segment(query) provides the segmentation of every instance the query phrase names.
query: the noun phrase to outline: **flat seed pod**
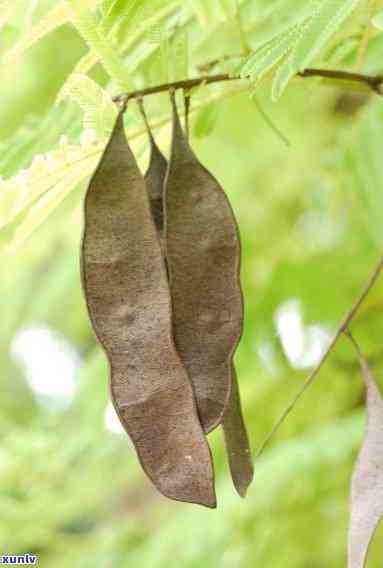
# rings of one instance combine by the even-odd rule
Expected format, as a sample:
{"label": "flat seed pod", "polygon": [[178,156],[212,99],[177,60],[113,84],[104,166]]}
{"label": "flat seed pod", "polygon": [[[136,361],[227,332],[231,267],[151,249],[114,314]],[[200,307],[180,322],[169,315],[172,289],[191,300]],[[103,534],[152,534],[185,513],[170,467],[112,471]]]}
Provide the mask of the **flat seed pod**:
{"label": "flat seed pod", "polygon": [[352,481],[352,505],[349,535],[349,553],[348,568],[363,568],[366,564],[369,545],[380,520],[383,516],[383,400],[376,383],[370,371],[366,360],[359,351],[359,357],[367,392],[367,431],[354,471]]}
{"label": "flat seed pod", "polygon": [[150,144],[150,162],[145,177],[146,186],[149,198],[153,219],[161,241],[163,238],[163,186],[167,170],[168,164],[166,159],[161,152],[152,134],[143,105],[142,100],[139,101],[140,110],[147,128]]}
{"label": "flat seed pod", "polygon": [[254,470],[248,436],[242,414],[240,397],[236,373],[233,366],[233,381],[229,403],[225,412],[222,424],[231,474],[235,488],[240,496],[245,497],[249,486],[253,480]]}
{"label": "flat seed pod", "polygon": [[232,359],[242,332],[243,318],[243,305],[239,279],[240,261],[240,246],[238,230],[230,205],[219,183],[200,163],[191,149],[181,127],[173,92],[172,96],[173,116],[173,133],[171,155],[164,188],[166,254],[172,298],[174,319],[174,332],[177,349],[185,365],[194,389],[200,419],[205,432],[209,432],[221,422],[230,394],[232,379]]}
{"label": "flat seed pod", "polygon": [[110,140],[89,186],[85,201],[85,228],[82,247],[82,278],[89,312],[94,330],[108,357],[112,398],[121,422],[133,441],[143,468],[156,486],[163,494],[173,499],[215,507],[215,500],[211,454],[199,422],[190,381],[173,344],[170,296],[166,272],[156,231],[152,218],[144,181],[125,138],[122,112],[118,117]]}

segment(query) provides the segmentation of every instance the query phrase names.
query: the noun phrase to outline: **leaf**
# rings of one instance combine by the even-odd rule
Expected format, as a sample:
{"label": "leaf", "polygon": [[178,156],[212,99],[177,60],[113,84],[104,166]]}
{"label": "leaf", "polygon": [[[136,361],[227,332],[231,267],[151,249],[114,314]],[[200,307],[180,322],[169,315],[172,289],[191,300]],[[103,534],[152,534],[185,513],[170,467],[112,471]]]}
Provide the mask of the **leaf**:
{"label": "leaf", "polygon": [[364,441],[355,466],[352,481],[352,498],[351,517],[349,533],[348,568],[363,568],[366,563],[369,545],[383,513],[383,400],[376,383],[371,373],[367,362],[353,339],[351,338],[358,353],[359,360],[367,392],[367,429]]}
{"label": "leaf", "polygon": [[81,168],[77,168],[62,180],[51,190],[41,197],[36,204],[31,207],[22,223],[18,226],[11,244],[11,248],[21,246],[32,233],[36,229],[40,226],[61,202],[83,181],[92,174],[96,166],[98,160],[98,156],[90,158],[87,162],[82,164]]}
{"label": "leaf", "polygon": [[290,80],[295,74],[295,70],[289,58],[281,67],[279,67],[274,77],[272,88],[272,100],[277,101],[280,97],[286,88]]}
{"label": "leaf", "polygon": [[308,21],[300,32],[299,36],[295,41],[294,45],[287,60],[277,72],[274,79],[272,90],[274,100],[277,100],[283,93],[292,77],[300,71],[304,70],[307,65],[317,56],[322,48],[356,7],[359,0],[312,0],[313,10]]}
{"label": "leaf", "polygon": [[142,24],[142,19],[145,19],[146,12],[151,12],[150,5],[152,4],[152,0],[128,0],[128,2],[124,2],[120,0],[116,0],[113,4],[108,12],[103,19],[101,25],[106,32],[119,24],[124,20],[129,20],[129,23],[133,28]]}
{"label": "leaf", "polygon": [[252,81],[256,81],[260,79],[285,56],[287,55],[292,48],[297,37],[301,29],[301,23],[294,25],[265,44],[252,55],[248,59],[241,69],[241,77],[245,78],[249,76]]}
{"label": "leaf", "polygon": [[0,170],[4,178],[8,178],[14,175],[21,170],[29,167],[34,156],[45,153],[58,145],[63,138],[63,132],[65,132],[67,137],[72,140],[76,140],[80,137],[81,125],[77,108],[73,105],[66,105],[60,109],[57,107],[51,107],[45,115],[30,116],[24,120],[22,126],[17,129],[11,136],[0,143]]}
{"label": "leaf", "polygon": [[[67,0],[61,0],[44,16],[34,25],[23,33],[19,41],[9,50],[3,55],[3,62],[10,65],[16,58],[20,56],[37,42],[59,27],[70,22],[73,14],[72,10]],[[93,8],[103,0],[82,0],[83,8]],[[1,3],[0,9],[3,10]]]}
{"label": "leaf", "polygon": [[66,83],[62,91],[61,98],[68,96],[78,103],[84,113],[84,128],[95,130],[100,138],[104,138],[110,133],[112,126],[117,114],[116,108],[109,94],[91,78],[83,74],[74,73]]}
{"label": "leaf", "polygon": [[23,209],[44,193],[52,189],[65,178],[70,180],[80,166],[89,174],[88,163],[94,167],[102,149],[102,145],[86,144],[80,146],[68,144],[64,141],[57,149],[44,155],[37,155],[28,169],[23,170],[13,177],[7,180],[2,180],[0,188],[0,229],[14,220]]}
{"label": "leaf", "polygon": [[67,78],[64,84],[60,90],[56,98],[56,104],[59,104],[64,101],[66,97],[70,94],[70,85],[74,80],[75,75],[84,75],[89,72],[92,68],[98,61],[98,54],[91,50],[79,60],[75,66],[73,70]]}
{"label": "leaf", "polygon": [[29,48],[46,35],[64,24],[70,21],[71,15],[71,10],[69,5],[63,0],[51,9],[46,16],[41,19],[38,23],[24,33],[21,38],[3,57],[3,62],[6,64],[11,64],[14,60],[25,52]]}
{"label": "leaf", "polygon": [[308,64],[315,58],[323,47],[331,37],[339,28],[344,21],[354,10],[360,0],[326,0],[324,1],[316,1],[317,8],[312,17],[310,22],[300,40],[295,47],[292,56],[292,61],[294,68],[298,71],[303,71]]}
{"label": "leaf", "polygon": [[117,48],[99,29],[99,22],[97,18],[82,2],[82,0],[67,0],[71,9],[71,20],[91,50],[94,50],[97,54],[101,63],[111,78],[115,80],[120,89],[128,88],[130,82],[128,76],[127,70]]}

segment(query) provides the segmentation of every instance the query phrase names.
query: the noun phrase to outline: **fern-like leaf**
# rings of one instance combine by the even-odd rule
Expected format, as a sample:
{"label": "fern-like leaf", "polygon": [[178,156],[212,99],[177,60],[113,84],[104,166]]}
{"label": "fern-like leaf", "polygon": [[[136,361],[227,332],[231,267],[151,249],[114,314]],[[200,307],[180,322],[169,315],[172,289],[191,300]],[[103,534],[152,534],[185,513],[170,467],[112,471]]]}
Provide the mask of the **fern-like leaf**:
{"label": "fern-like leaf", "polygon": [[37,198],[52,189],[66,177],[70,177],[80,168],[84,169],[86,175],[91,171],[90,164],[94,169],[103,147],[92,143],[77,145],[69,145],[63,140],[59,147],[51,153],[36,156],[29,168],[22,171],[12,178],[2,181],[0,187],[0,229],[13,221],[21,211],[33,202]]}
{"label": "fern-like leaf", "polygon": [[292,55],[292,62],[297,71],[301,71],[316,57],[327,42],[340,27],[344,21],[354,10],[360,0],[326,0],[318,3],[319,5],[314,14],[303,36],[296,46]]}
{"label": "fern-like leaf", "polygon": [[250,78],[253,82],[259,80],[284,57],[287,55],[292,48],[300,32],[302,23],[296,23],[284,32],[273,38],[255,52],[255,53],[248,57],[246,62],[242,66],[240,73],[242,78]]}
{"label": "fern-like leaf", "polygon": [[127,88],[129,84],[128,73],[123,61],[115,45],[100,31],[99,26],[100,23],[95,15],[90,10],[85,8],[81,0],[67,0],[71,8],[71,20],[90,49],[96,52],[100,62],[112,79],[114,79],[119,89]]}
{"label": "fern-like leaf", "polygon": [[56,104],[59,104],[65,100],[68,96],[70,92],[70,85],[75,82],[75,77],[79,75],[86,75],[97,63],[99,58],[97,53],[92,50],[90,50],[79,60],[72,71],[69,75],[64,84],[60,90],[56,98]]}
{"label": "fern-like leaf", "polygon": [[312,3],[313,9],[309,20],[302,33],[292,49],[289,58],[278,71],[275,77],[273,88],[273,99],[276,100],[282,95],[290,80],[296,73],[303,70],[319,54],[321,50],[328,41],[339,28],[346,18],[351,14],[358,4],[359,0],[314,0]]}
{"label": "fern-like leaf", "polygon": [[13,238],[11,246],[16,248],[23,244],[28,237],[41,225],[54,210],[71,192],[93,172],[99,156],[93,157],[86,159],[81,163],[81,167],[74,168],[69,175],[65,176],[55,187],[43,195],[28,211],[23,221],[18,227]]}
{"label": "fern-like leaf", "polygon": [[109,94],[103,89],[93,80],[89,77],[83,74],[76,73],[71,75],[70,80],[66,82],[61,95],[62,98],[69,97],[75,101],[80,106],[84,113],[84,130],[94,130],[99,138],[104,138],[108,133],[115,118],[117,111]]}

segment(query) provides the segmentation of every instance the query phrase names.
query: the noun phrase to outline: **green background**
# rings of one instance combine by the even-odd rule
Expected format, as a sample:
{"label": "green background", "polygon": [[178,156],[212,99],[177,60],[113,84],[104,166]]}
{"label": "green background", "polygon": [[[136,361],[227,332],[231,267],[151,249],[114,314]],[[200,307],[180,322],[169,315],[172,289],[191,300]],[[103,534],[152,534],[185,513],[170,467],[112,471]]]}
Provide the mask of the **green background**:
{"label": "green background", "polygon": [[[255,465],[255,478],[245,501],[237,497],[230,480],[220,430],[209,436],[215,459],[218,505],[215,511],[168,501],[159,495],[144,476],[128,438],[105,428],[105,412],[109,397],[106,360],[91,331],[80,286],[79,247],[82,230],[81,202],[87,184],[81,183],[17,250],[7,248],[9,232],[2,230],[0,293],[0,368],[1,392],[0,419],[0,554],[38,553],[41,566],[114,568],[127,566],[201,568],[261,567],[270,568],[340,568],[346,564],[350,477],[364,427],[364,392],[356,356],[347,340],[342,338],[324,368]],[[319,328],[331,334],[365,284],[380,256],[382,239],[383,105],[381,98],[308,79],[294,79],[279,102],[271,103],[269,75],[256,88],[257,99],[291,144],[288,148],[262,119],[245,83],[201,88],[195,96],[203,108],[191,113],[192,145],[200,159],[223,184],[238,219],[243,244],[242,281],[246,306],[245,331],[236,359],[245,416],[254,453],[319,357],[310,357],[310,332]],[[71,100],[54,107],[56,95],[87,46],[72,24],[67,24],[47,35],[11,64],[1,63],[0,173],[6,180],[29,166],[34,156],[54,148],[63,134],[76,144],[81,140],[83,111]],[[203,20],[194,15],[188,24],[190,47],[190,76],[197,76],[197,64],[240,50],[237,24],[214,11]],[[381,374],[383,325],[382,280],[370,294],[352,328],[378,379]],[[56,2],[18,2],[10,9],[9,19],[0,29],[0,53],[6,53]],[[265,36],[278,28],[280,20],[302,2],[276,2],[275,13],[270,12],[267,2],[243,2],[245,28]],[[45,396],[33,388],[29,372],[17,356],[17,338],[36,329],[45,329],[48,339],[29,343],[45,377]],[[52,359],[49,342],[76,362],[75,387],[70,403],[60,398],[60,359]],[[285,345],[290,333],[276,324],[285,305],[291,307],[304,344],[295,362]],[[157,54],[138,65],[131,78],[133,88],[161,80]],[[370,40],[362,70],[373,74],[381,71],[379,33]],[[368,3],[341,32],[339,37],[362,37]],[[166,94],[149,103],[151,119],[168,117],[170,109]],[[383,546],[376,535],[368,567],[381,567]],[[108,76],[99,64],[90,73],[102,86],[108,86]],[[352,52],[337,67],[355,71],[356,51]],[[203,104],[207,93],[223,94],[215,103]],[[126,119],[141,125],[135,104]],[[163,149],[168,153],[169,137],[163,137]],[[129,32],[120,27],[119,42]],[[251,46],[258,39],[248,32]]]}

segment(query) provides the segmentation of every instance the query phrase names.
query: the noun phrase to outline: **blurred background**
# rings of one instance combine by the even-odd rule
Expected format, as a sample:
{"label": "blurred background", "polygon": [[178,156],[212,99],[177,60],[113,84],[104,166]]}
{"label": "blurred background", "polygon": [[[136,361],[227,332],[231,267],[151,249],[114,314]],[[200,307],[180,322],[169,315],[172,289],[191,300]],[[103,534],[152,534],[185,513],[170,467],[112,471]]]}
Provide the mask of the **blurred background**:
{"label": "blurred background", "polygon": [[[255,0],[239,3],[241,22],[226,1],[182,2],[172,0],[139,2],[143,11],[136,13],[130,0],[79,3],[74,0],[3,0],[0,4],[1,103],[0,112],[0,299],[0,383],[0,554],[38,553],[41,567],[110,568],[130,566],[204,568],[261,566],[267,568],[339,568],[345,566],[351,471],[364,431],[364,391],[354,351],[343,338],[316,380],[255,465],[255,478],[245,501],[237,496],[231,484],[220,429],[209,436],[216,467],[218,510],[167,501],[155,491],[139,467],[131,443],[123,432],[109,401],[107,362],[91,331],[80,285],[79,248],[82,230],[82,202],[87,180],[97,162],[115,113],[109,95],[185,76],[198,76],[200,66],[226,55],[237,54],[244,46],[243,31],[252,50],[296,20],[304,2]],[[199,158],[223,184],[237,216],[243,244],[242,279],[246,305],[246,328],[236,359],[245,416],[254,453],[301,383],[320,358],[336,326],[364,286],[382,251],[383,102],[380,97],[312,79],[294,79],[278,103],[271,100],[271,75],[267,72],[252,98],[246,81],[199,88],[192,98],[192,144]],[[362,2],[322,53],[321,65],[371,73],[382,73],[383,36],[367,17],[373,3]],[[351,327],[379,380],[383,364],[383,283],[378,282]],[[148,114],[164,152],[169,153],[169,102],[166,94],[147,99]],[[126,115],[126,126],[142,168],[147,160],[147,141],[135,103]],[[383,549],[377,534],[368,567],[381,567]],[[289,142],[289,147],[259,112],[259,104]],[[229,69],[229,62],[213,66],[211,73]]]}

